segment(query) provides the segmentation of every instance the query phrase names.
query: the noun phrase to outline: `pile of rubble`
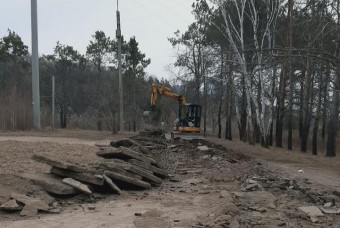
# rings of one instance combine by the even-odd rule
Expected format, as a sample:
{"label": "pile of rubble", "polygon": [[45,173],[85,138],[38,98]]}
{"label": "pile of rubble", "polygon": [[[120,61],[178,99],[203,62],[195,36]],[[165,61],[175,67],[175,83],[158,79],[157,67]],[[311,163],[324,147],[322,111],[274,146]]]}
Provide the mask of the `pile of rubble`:
{"label": "pile of rubble", "polygon": [[[32,158],[34,160],[51,166],[50,173],[37,175],[29,174],[23,176],[34,184],[39,186],[48,193],[54,196],[73,196],[77,194],[86,194],[90,196],[96,192],[100,193],[104,192],[109,193],[122,194],[122,190],[140,190],[149,189],[153,186],[159,186],[162,182],[164,178],[168,177],[168,172],[159,165],[152,155],[149,149],[132,139],[125,139],[114,142],[109,145],[96,145],[100,148],[96,155],[105,159],[98,159],[99,162],[87,166],[69,162],[57,160],[51,157],[34,154]],[[51,205],[51,206],[39,199],[20,194],[13,192],[7,201],[0,205],[0,209],[7,211],[21,211],[19,215],[28,216],[34,216],[39,211],[57,213],[61,210]]]}

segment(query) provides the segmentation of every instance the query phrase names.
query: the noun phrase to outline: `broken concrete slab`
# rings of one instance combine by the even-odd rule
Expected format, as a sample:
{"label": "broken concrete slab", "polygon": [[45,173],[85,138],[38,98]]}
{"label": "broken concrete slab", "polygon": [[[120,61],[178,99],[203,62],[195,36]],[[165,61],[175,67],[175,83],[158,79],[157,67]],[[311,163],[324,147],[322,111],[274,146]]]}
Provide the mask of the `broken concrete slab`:
{"label": "broken concrete slab", "polygon": [[11,198],[12,198],[19,202],[24,204],[25,206],[28,205],[32,207],[34,207],[39,210],[47,211],[50,208],[49,205],[39,199],[30,197],[22,194],[19,194],[14,192],[12,193],[11,194]]}
{"label": "broken concrete slab", "polygon": [[169,175],[168,171],[167,171],[164,169],[156,167],[148,163],[145,163],[135,159],[129,159],[128,162],[134,165],[138,166],[147,170],[149,170],[155,174],[159,175],[160,176],[167,177]]}
{"label": "broken concrete slab", "polygon": [[102,186],[104,184],[104,180],[101,176],[101,179],[98,175],[94,175],[89,173],[80,173],[63,169],[53,166],[50,171],[52,173],[61,176],[65,177],[69,177],[79,181],[82,181],[91,184]]}
{"label": "broken concrete slab", "polygon": [[142,177],[136,174],[128,172],[127,170],[127,166],[123,163],[119,162],[120,163],[114,162],[107,162],[99,165],[99,169],[100,168],[104,170],[110,171],[133,178],[140,180],[142,180]]}
{"label": "broken concrete slab", "polygon": [[92,192],[88,187],[88,186],[72,178],[65,178],[61,181],[63,181],[63,183],[67,184],[76,189],[78,189],[78,190],[87,194],[92,194]]}
{"label": "broken concrete slab", "polygon": [[129,184],[142,188],[146,189],[150,189],[151,187],[151,185],[149,183],[133,178],[113,172],[109,171],[105,171],[104,174],[114,180],[116,180],[124,182],[128,184]]}
{"label": "broken concrete slab", "polygon": [[122,194],[122,192],[118,186],[108,177],[104,174],[103,173],[103,177],[106,183],[111,187],[113,191],[120,195]]}
{"label": "broken concrete slab", "polygon": [[85,167],[75,164],[69,162],[59,161],[53,158],[41,155],[34,154],[32,158],[34,160],[39,162],[44,163],[48,165],[57,167],[63,169],[69,170],[82,173],[91,172],[90,170],[89,170]]}
{"label": "broken concrete slab", "polygon": [[27,205],[25,205],[21,211],[20,214],[20,216],[32,217],[37,215],[38,211],[39,210],[35,207],[29,204]]}
{"label": "broken concrete slab", "polygon": [[152,164],[157,164],[155,160],[144,155],[136,152],[131,149],[124,147],[123,148],[122,146],[117,149],[113,148],[103,150],[96,153],[99,156],[104,158],[113,159],[115,158],[124,160],[135,159],[136,159],[145,163]]}
{"label": "broken concrete slab", "polygon": [[143,179],[145,179],[157,184],[161,184],[162,182],[163,181],[159,178],[153,175],[153,173],[144,169],[136,167],[137,166],[131,165],[129,167],[129,171],[133,173],[137,174],[143,177]]}
{"label": "broken concrete slab", "polygon": [[[101,165],[101,167],[109,171],[111,171],[115,172],[134,178],[132,175],[134,175],[145,179],[157,184],[161,184],[162,180],[156,176],[150,171],[137,166],[130,163],[124,162],[117,162],[113,161],[115,162],[108,162]],[[124,172],[121,172],[120,169],[124,169]],[[117,169],[118,167],[118,171],[114,170]],[[140,178],[135,178],[138,179]]]}
{"label": "broken concrete slab", "polygon": [[18,211],[22,209],[22,207],[18,205],[16,200],[15,199],[11,199],[13,200],[10,200],[2,204],[0,207],[1,210],[12,211]]}
{"label": "broken concrete slab", "polygon": [[62,179],[58,178],[51,174],[37,175],[31,174],[27,174],[23,176],[23,177],[30,180],[32,183],[37,185],[41,187],[46,191],[53,194],[62,195],[73,195],[79,193],[79,191],[72,187],[62,182]]}
{"label": "broken concrete slab", "polygon": [[126,138],[128,139],[124,139],[117,141],[111,141],[110,144],[113,148],[114,147],[118,148],[122,146],[125,147],[130,147],[134,146],[135,147],[141,152],[145,154],[150,154],[151,152],[148,148],[144,146],[132,139],[130,139]]}
{"label": "broken concrete slab", "polygon": [[303,212],[307,214],[308,216],[313,217],[319,217],[324,216],[324,215],[320,209],[316,206],[308,206],[304,207],[299,207],[298,209]]}

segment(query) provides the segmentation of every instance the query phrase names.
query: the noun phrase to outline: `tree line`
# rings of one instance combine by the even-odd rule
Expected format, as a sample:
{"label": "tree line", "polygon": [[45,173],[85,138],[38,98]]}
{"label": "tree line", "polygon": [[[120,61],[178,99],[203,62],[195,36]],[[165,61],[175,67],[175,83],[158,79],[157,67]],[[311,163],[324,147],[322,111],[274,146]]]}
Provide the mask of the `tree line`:
{"label": "tree line", "polygon": [[310,136],[312,153],[317,154],[319,133],[323,141],[327,139],[327,156],[336,156],[336,139],[339,120],[340,62],[340,0],[304,0],[298,1],[286,0],[196,0],[191,7],[196,20],[183,32],[178,31],[169,40],[177,51],[177,60],[174,66],[181,68],[177,77],[185,84],[183,88],[190,100],[203,104],[204,109],[203,124],[205,132],[209,126],[216,131],[218,137],[222,137],[222,127],[226,139],[232,140],[232,133],[237,130],[232,128],[232,122],[236,120],[239,138],[252,144],[259,143],[265,147],[271,146],[293,148],[294,140],[298,140],[301,151],[306,152]]}
{"label": "tree line", "polygon": [[[71,46],[57,41],[53,54],[43,55],[39,58],[40,68],[40,86],[42,126],[51,126],[51,116],[52,76],[55,76],[55,93],[56,111],[58,115],[56,122],[61,128],[72,127],[86,128],[102,130],[109,130],[114,132],[118,130],[119,107],[117,57],[117,40],[109,37],[102,31],[96,31],[89,42],[84,55]],[[28,47],[24,44],[20,36],[13,31],[8,30],[8,34],[0,39],[0,129],[15,130],[24,130],[32,128],[31,67],[31,57],[28,51]],[[146,67],[150,64],[151,60],[140,50],[139,44],[134,36],[127,41],[123,39],[122,46],[122,55],[124,102],[125,111],[124,124],[126,129],[135,131],[143,127],[142,114],[144,110],[148,110],[150,103],[151,85],[153,81],[170,86],[166,80],[159,81],[156,77],[152,77],[145,72]],[[161,103],[165,110],[163,114],[163,121],[167,121],[176,111],[173,105],[167,105],[166,101]]]}

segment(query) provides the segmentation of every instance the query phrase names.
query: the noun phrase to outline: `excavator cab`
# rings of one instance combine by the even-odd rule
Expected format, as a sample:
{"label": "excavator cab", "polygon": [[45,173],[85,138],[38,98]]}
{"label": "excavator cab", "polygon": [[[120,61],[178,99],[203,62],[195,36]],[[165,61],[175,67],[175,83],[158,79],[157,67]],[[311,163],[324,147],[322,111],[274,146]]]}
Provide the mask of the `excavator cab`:
{"label": "excavator cab", "polygon": [[201,112],[201,105],[195,104],[187,104],[185,105],[179,105],[179,111],[178,116],[180,117],[175,120],[173,131],[183,132],[189,132],[198,133],[200,132]]}

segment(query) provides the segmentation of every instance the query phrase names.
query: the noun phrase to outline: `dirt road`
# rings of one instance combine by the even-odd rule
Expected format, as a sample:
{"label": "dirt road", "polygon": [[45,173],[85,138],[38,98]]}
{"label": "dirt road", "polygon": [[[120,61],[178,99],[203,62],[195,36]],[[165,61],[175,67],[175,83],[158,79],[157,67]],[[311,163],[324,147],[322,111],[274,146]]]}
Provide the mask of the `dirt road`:
{"label": "dirt road", "polygon": [[[126,192],[123,196],[107,194],[86,198],[57,199],[62,208],[61,214],[53,215],[40,213],[38,218],[27,218],[12,214],[0,212],[0,227],[10,227],[14,228],[29,227],[135,227],[144,228],[155,227],[315,227],[340,227],[340,215],[328,215],[319,218],[314,224],[309,217],[297,208],[303,206],[322,205],[333,197],[339,208],[340,202],[332,193],[335,188],[340,187],[338,159],[331,160],[321,157],[316,157],[278,150],[268,150],[238,142],[231,142],[209,138],[209,142],[171,142],[168,148],[155,151],[157,158],[164,163],[174,176],[154,190]],[[96,150],[95,143],[106,143],[111,140],[128,136],[105,133],[99,136],[93,132],[83,132],[73,131],[43,134],[39,133],[0,133],[0,182],[10,191],[33,192],[37,190],[19,176],[25,173],[41,173],[50,171],[48,166],[34,162],[30,158],[34,153],[49,154],[62,159],[83,164],[89,164],[99,159],[95,154]],[[209,151],[201,151],[196,148],[202,145],[208,145]],[[247,190],[252,183],[256,183],[255,187]],[[210,142],[224,145],[226,149]],[[5,190],[0,187],[0,193]],[[304,173],[298,173],[302,169]]]}

